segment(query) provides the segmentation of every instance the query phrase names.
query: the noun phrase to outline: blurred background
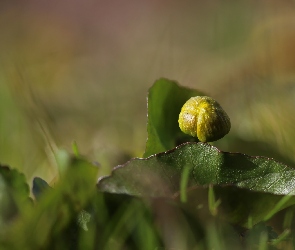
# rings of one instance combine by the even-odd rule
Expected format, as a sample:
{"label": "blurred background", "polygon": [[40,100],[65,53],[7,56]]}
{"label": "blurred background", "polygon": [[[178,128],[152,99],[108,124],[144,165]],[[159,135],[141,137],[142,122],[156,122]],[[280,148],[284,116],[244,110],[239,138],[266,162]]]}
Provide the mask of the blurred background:
{"label": "blurred background", "polygon": [[2,0],[0,5],[0,162],[21,170],[30,181],[34,176],[39,176],[50,182],[57,176],[57,167],[53,151],[61,155],[66,151],[71,152],[72,142],[76,141],[81,154],[107,168],[121,164],[132,157],[141,156],[145,149],[146,135],[146,98],[149,87],[161,76],[177,81],[183,85],[198,89],[217,99],[231,117],[232,129],[229,135],[214,144],[223,150],[272,157],[295,167],[294,143],[295,73],[295,1],[254,0],[200,1],[135,0],[119,1],[80,0],[62,1],[9,1]]}

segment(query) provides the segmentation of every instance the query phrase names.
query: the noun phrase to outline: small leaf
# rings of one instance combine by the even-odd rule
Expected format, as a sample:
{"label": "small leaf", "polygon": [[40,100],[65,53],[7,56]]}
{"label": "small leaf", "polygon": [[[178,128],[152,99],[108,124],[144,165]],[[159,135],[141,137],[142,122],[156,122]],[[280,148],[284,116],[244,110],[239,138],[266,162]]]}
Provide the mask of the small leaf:
{"label": "small leaf", "polygon": [[5,166],[0,166],[0,174],[8,187],[9,187],[9,190],[13,192],[14,195],[18,196],[18,198],[26,200],[29,196],[29,187],[26,181],[25,175],[14,169],[10,169],[9,167]]}
{"label": "small leaf", "polygon": [[29,192],[29,187],[24,176],[25,175],[14,169],[11,169],[7,166],[0,166],[0,205],[1,203],[0,210],[0,225],[3,230],[4,224],[2,223],[6,223],[15,218],[19,214],[26,210],[26,207],[32,205],[31,200],[29,197],[30,193]]}
{"label": "small leaf", "polygon": [[199,91],[180,86],[174,81],[162,78],[157,80],[150,89],[148,95],[148,117],[147,128],[148,136],[144,157],[150,156],[154,154],[169,150],[184,142],[191,141],[196,141],[198,140],[182,133],[178,125],[178,119],[180,111],[184,103],[191,97],[201,95],[205,95]]}
{"label": "small leaf", "polygon": [[47,182],[41,178],[37,177],[36,176],[33,180],[33,183],[32,192],[36,199],[39,199],[43,193],[45,191],[51,188]]}
{"label": "small leaf", "polygon": [[76,157],[78,158],[80,155],[77,143],[76,141],[73,141],[72,145],[72,149],[75,156]]}

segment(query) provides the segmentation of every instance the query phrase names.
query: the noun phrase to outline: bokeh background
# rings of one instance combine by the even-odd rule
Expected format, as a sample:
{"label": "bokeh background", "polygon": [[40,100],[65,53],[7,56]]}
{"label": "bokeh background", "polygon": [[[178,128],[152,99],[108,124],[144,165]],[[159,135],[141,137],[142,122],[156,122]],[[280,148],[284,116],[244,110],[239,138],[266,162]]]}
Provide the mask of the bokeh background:
{"label": "bokeh background", "polygon": [[2,1],[0,3],[0,162],[21,170],[30,181],[34,176],[39,176],[50,182],[56,178],[58,171],[53,151],[61,156],[65,151],[72,152],[72,142],[76,141],[81,154],[107,168],[123,163],[131,157],[141,156],[144,151],[146,139],[146,98],[148,89],[157,78],[164,77],[175,80],[183,85],[198,89],[217,99],[228,113],[232,122],[232,130],[228,136],[214,144],[223,150],[272,157],[295,167],[294,125],[295,89],[295,1],[278,1],[270,0],[184,1],[152,0],[103,1],[99,0],[43,1]]}

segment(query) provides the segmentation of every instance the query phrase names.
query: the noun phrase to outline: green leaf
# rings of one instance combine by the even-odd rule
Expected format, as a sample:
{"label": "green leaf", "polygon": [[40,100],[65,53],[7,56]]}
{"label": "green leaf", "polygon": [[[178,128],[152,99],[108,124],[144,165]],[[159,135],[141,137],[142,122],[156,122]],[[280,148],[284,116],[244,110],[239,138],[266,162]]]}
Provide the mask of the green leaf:
{"label": "green leaf", "polygon": [[37,177],[36,176],[33,180],[33,183],[32,192],[35,198],[38,199],[43,195],[44,191],[51,189],[51,188],[47,182],[41,178]]}
{"label": "green leaf", "polygon": [[[207,186],[210,184],[217,185],[230,185],[232,188],[221,187],[218,189],[214,188],[215,201],[221,200],[221,205],[224,206],[228,200],[227,213],[231,213],[231,221],[240,224],[246,225],[249,216],[254,215],[253,220],[256,222],[263,219],[268,220],[273,214],[282,209],[295,203],[294,193],[295,195],[295,170],[275,160],[264,157],[253,157],[238,153],[223,152],[212,146],[206,143],[185,143],[174,149],[169,151],[157,154],[145,159],[134,159],[114,169],[111,176],[100,179],[98,183],[98,188],[103,191],[115,193],[121,193],[138,196],[161,197],[174,197],[180,193],[183,194],[181,180],[184,169],[190,168],[188,179],[186,181],[187,188]],[[199,195],[194,198],[188,198],[188,204],[193,199],[198,199]],[[220,206],[216,206],[217,211]]]}
{"label": "green leaf", "polygon": [[14,169],[10,169],[9,167],[5,166],[0,166],[0,205],[1,203],[0,210],[0,225],[3,230],[4,224],[2,223],[6,223],[14,219],[18,215],[23,212],[26,208],[32,204],[29,197],[30,193],[28,184],[27,184],[25,176],[21,173]]}
{"label": "green leaf", "polygon": [[196,141],[198,140],[181,132],[178,125],[178,117],[183,104],[191,97],[204,94],[199,91],[180,86],[174,81],[162,78],[155,82],[153,86],[150,89],[148,95],[148,117],[147,128],[148,136],[144,157],[147,157],[157,153],[169,150],[182,143],[188,141]]}
{"label": "green leaf", "polygon": [[161,196],[169,196],[179,191],[182,170],[186,166],[192,168],[188,182],[188,187],[197,184],[201,185],[216,184],[233,184],[238,187],[241,187],[256,191],[266,192],[280,195],[295,194],[295,170],[281,163],[269,158],[256,156],[249,156],[239,153],[222,152],[208,143],[185,143],[172,150],[154,155],[146,159],[135,158],[123,165],[116,167],[113,171],[111,177],[103,178],[98,184],[101,189],[105,191],[117,193],[124,193],[134,195]]}
{"label": "green leaf", "polygon": [[11,169],[7,166],[0,166],[0,174],[3,179],[1,180],[6,182],[5,183],[9,189],[14,195],[18,196],[19,200],[23,198],[25,201],[29,196],[29,187],[26,181],[25,175],[17,170],[13,169]]}

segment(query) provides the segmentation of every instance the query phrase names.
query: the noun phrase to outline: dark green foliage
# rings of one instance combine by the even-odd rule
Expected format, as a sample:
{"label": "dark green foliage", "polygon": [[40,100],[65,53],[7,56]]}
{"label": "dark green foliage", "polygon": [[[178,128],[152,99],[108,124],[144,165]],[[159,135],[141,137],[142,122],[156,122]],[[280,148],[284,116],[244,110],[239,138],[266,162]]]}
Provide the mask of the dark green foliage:
{"label": "dark green foliage", "polygon": [[24,175],[20,173],[17,170],[13,170],[6,166],[0,166],[0,226],[1,230],[6,227],[8,223],[10,223],[18,217],[25,210],[32,205],[32,201],[29,197],[29,187],[27,183]]}
{"label": "dark green foliage", "polygon": [[[99,168],[82,159],[73,158],[65,165],[59,180],[53,188],[46,181],[37,177],[33,180],[32,193],[35,198],[35,205],[30,198],[29,186],[23,174],[4,166],[0,167],[0,249],[84,249],[141,249],[145,250],[166,249],[274,249],[281,246],[287,249],[293,245],[291,222],[294,213],[288,210],[282,231],[278,232],[267,224],[277,212],[295,204],[294,189],[295,170],[277,161],[264,157],[253,157],[238,153],[223,152],[208,144],[191,142],[183,143],[187,138],[178,127],[178,114],[183,103],[192,96],[201,94],[197,91],[178,86],[176,82],[160,78],[150,90],[148,98],[148,135],[145,156],[149,158],[133,159],[123,165],[117,166],[109,177],[99,177]],[[76,146],[75,147],[76,157],[80,157]]]}

